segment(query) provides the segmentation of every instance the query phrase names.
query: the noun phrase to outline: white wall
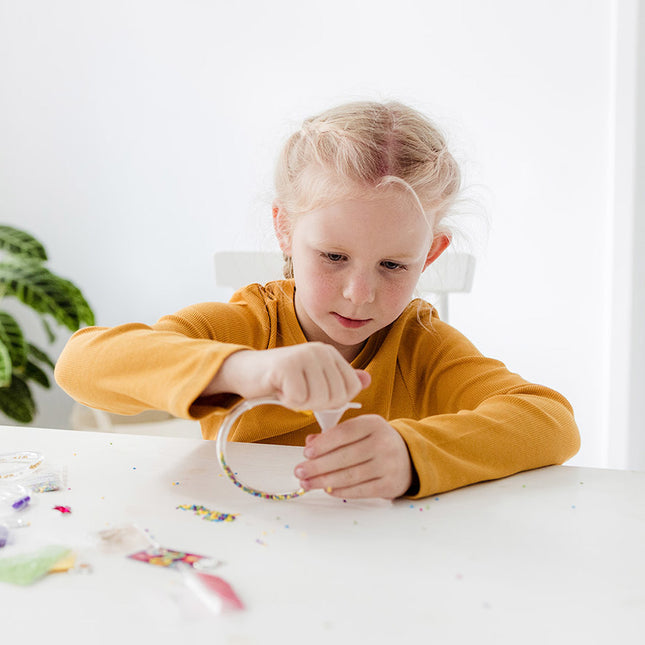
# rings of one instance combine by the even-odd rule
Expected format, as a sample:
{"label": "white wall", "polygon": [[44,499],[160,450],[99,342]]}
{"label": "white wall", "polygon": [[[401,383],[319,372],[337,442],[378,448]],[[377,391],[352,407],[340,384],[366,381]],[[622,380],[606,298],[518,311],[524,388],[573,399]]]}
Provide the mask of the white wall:
{"label": "white wall", "polygon": [[645,247],[645,191],[643,187],[645,176],[645,4],[641,1],[638,12],[636,49],[637,55],[636,111],[635,136],[634,206],[633,215],[634,225],[632,243],[633,262],[631,287],[632,291],[632,315],[631,338],[629,439],[627,443],[627,466],[633,469],[645,470],[645,255],[643,251]]}
{"label": "white wall", "polygon": [[610,124],[611,151],[609,168],[610,182],[609,220],[606,229],[609,252],[606,295],[610,311],[607,321],[607,362],[604,411],[608,460],[610,466],[645,470],[645,409],[643,401],[645,390],[645,345],[642,332],[645,327],[645,262],[641,254],[645,244],[645,204],[642,183],[645,171],[645,4],[640,0],[622,0],[613,4],[614,41],[611,48],[612,66],[614,70],[611,89]]}
{"label": "white wall", "polygon": [[[549,0],[538,3],[506,0],[446,2],[414,0],[360,2],[356,0],[246,2],[153,0],[96,2],[88,0],[0,2],[0,220],[31,230],[48,246],[52,269],[77,281],[95,308],[99,324],[110,325],[130,320],[153,322],[159,316],[196,301],[227,297],[213,286],[212,253],[217,249],[272,247],[270,213],[272,164],[280,143],[302,117],[341,101],[360,98],[398,98],[426,111],[443,125],[464,166],[474,204],[465,220],[479,261],[473,293],[451,300],[451,320],[485,352],[500,358],[526,378],[558,388],[574,403],[584,445],[574,464],[606,465],[610,429],[602,411],[607,399],[610,246],[606,238],[611,181],[612,0]],[[65,427],[70,402],[57,391],[42,402],[38,425]],[[484,215],[492,222],[487,238],[482,232]]]}

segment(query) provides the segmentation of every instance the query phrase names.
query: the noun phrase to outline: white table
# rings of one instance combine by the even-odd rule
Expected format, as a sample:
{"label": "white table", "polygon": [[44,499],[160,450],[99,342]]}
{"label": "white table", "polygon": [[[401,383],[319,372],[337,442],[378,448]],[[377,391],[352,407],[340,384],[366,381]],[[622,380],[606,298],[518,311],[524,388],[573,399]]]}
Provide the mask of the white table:
{"label": "white table", "polygon": [[[551,467],[417,501],[341,501],[316,492],[288,502],[265,501],[240,492],[220,472],[213,441],[8,427],[0,427],[0,452],[30,450],[44,453],[47,463],[68,467],[68,490],[38,494],[28,512],[31,526],[13,531],[14,541],[0,551],[1,558],[46,544],[70,545],[93,570],[89,575],[52,574],[26,588],[0,583],[0,632],[3,642],[19,637],[26,643],[157,643],[198,642],[237,645],[283,643],[479,643],[645,643],[645,474],[571,467]],[[94,537],[97,531],[131,522],[148,530],[163,546],[215,557],[224,561],[217,573],[233,586],[247,607],[245,611],[214,616],[177,600],[185,590],[179,573],[98,551]],[[300,459],[301,448],[240,444],[231,446],[231,461],[246,472],[265,468],[276,481]],[[176,508],[179,504],[200,504],[219,511],[240,513],[235,522],[212,523]],[[59,504],[69,505],[73,513],[64,516],[51,508]]]}

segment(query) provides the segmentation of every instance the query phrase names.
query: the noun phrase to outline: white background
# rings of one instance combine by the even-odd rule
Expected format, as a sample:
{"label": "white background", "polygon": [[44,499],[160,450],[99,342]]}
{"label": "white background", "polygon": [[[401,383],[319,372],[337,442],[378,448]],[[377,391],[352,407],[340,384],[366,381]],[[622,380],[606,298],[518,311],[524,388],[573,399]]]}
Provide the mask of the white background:
{"label": "white background", "polygon": [[[546,0],[540,3],[505,0],[445,2],[426,0],[224,2],[220,0],[0,1],[0,221],[27,229],[46,245],[52,270],[77,282],[91,303],[101,326],[136,320],[148,323],[189,303],[229,297],[214,286],[214,250],[274,248],[270,220],[272,166],[280,145],[304,117],[343,101],[358,99],[399,99],[425,111],[442,126],[466,174],[462,245],[478,257],[473,293],[451,297],[451,321],[485,353],[496,357],[529,380],[555,387],[571,400],[582,434],[582,449],[572,464],[645,468],[645,444],[634,431],[634,416],[643,380],[643,364],[632,358],[638,338],[633,307],[640,284],[632,233],[645,236],[634,224],[635,200],[634,159],[638,0]],[[39,396],[40,413],[35,425],[66,428],[71,402],[58,388]],[[37,341],[41,330],[28,312],[21,314]],[[52,352],[56,356],[68,334],[64,332]],[[639,445],[643,455],[625,455],[633,445]]]}

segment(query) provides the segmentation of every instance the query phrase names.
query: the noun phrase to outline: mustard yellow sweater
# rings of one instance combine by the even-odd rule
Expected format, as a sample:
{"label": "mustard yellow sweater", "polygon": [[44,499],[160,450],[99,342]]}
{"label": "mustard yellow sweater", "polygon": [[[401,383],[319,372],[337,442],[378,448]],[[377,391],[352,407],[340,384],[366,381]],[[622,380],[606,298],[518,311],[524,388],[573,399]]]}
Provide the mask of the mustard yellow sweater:
{"label": "mustard yellow sweater", "polygon": [[[563,463],[579,450],[579,434],[568,401],[555,391],[526,381],[509,371],[501,362],[482,356],[464,336],[440,320],[426,302],[414,300],[394,323],[370,337],[352,365],[371,373],[371,385],[355,398],[363,408],[346,412],[344,419],[366,412],[382,415],[404,437],[417,475],[408,496],[421,497],[547,465]],[[55,379],[72,397],[88,406],[122,414],[134,414],[147,409],[165,410],[178,417],[199,419],[205,439],[214,439],[222,419],[239,397],[224,394],[206,399],[197,399],[229,354],[242,349],[261,350],[307,342],[293,309],[294,281],[276,281],[263,286],[253,284],[237,292],[229,303],[211,302],[188,307],[149,326],[135,323],[109,328],[94,327],[81,330],[70,339],[56,366]],[[263,406],[243,415],[230,437],[236,441],[303,445],[306,435],[319,430],[312,415],[296,413],[277,406]]]}

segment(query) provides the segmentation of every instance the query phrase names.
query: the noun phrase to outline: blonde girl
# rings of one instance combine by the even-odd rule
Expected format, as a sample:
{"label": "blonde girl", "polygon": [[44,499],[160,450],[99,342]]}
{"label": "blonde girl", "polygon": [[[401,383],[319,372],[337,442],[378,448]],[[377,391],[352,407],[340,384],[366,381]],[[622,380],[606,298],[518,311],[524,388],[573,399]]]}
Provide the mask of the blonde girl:
{"label": "blonde girl", "polygon": [[[496,360],[483,356],[462,334],[440,320],[430,304],[411,298],[420,275],[451,243],[444,221],[460,190],[460,171],[437,128],[416,110],[398,103],[359,102],[342,105],[309,119],[287,140],[278,160],[275,177],[274,228],[285,259],[285,280],[238,290],[229,303],[201,303],[160,319],[154,326],[135,323],[109,328],[85,328],[71,338],[56,367],[56,379],[67,392],[86,405],[125,414],[160,408],[180,417],[200,420],[204,438],[213,440],[224,415],[239,398],[274,395],[287,407],[270,406],[244,414],[232,434],[232,440],[304,445],[303,460],[294,470],[304,490],[321,488],[338,497],[421,497],[473,483],[567,460],[579,449],[579,436],[569,403],[556,391],[528,382]],[[353,399],[361,404],[361,410],[350,410],[338,425],[321,435],[311,415],[289,411],[333,409]]]}

